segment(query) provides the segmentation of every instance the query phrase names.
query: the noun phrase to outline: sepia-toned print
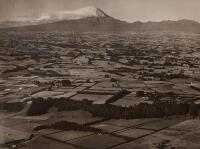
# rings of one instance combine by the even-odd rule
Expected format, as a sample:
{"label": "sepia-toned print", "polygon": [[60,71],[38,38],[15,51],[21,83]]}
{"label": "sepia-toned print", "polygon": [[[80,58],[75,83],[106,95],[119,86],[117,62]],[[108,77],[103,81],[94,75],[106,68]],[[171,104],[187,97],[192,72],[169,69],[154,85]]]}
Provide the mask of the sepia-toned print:
{"label": "sepia-toned print", "polygon": [[200,21],[200,0],[89,0],[0,0],[0,149],[200,149],[200,143]]}

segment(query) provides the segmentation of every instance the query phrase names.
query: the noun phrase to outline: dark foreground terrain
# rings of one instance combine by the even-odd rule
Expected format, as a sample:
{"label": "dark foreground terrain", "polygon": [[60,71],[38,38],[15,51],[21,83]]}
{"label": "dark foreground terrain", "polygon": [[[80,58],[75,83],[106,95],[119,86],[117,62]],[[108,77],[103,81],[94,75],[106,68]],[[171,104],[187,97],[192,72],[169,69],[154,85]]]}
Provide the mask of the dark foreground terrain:
{"label": "dark foreground terrain", "polygon": [[113,33],[96,33],[90,32],[86,33],[68,32],[32,32],[22,31],[16,32],[12,31],[0,32],[0,144],[1,148],[38,149],[110,149],[137,149],[154,148],[158,149],[179,148],[200,148],[200,119],[200,35],[192,33],[170,32],[155,32],[125,33],[121,34]]}

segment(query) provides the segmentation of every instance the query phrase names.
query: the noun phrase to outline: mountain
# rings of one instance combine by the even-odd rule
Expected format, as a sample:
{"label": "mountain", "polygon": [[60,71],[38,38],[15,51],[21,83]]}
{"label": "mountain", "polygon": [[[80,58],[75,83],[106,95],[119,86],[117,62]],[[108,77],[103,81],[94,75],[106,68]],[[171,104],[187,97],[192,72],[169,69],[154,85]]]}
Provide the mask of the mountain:
{"label": "mountain", "polygon": [[[32,19],[33,18],[28,18],[18,19],[13,21],[7,22],[9,29],[20,30],[30,30],[37,31],[41,30],[43,31],[48,30],[55,31],[59,30],[72,31],[109,31],[126,29],[129,24],[126,22],[118,20],[108,15],[100,9],[93,7],[87,7],[85,8],[84,8],[72,11],[65,11],[59,12],[52,14],[43,14],[40,16],[36,18]],[[7,26],[4,22],[3,27]]]}
{"label": "mountain", "polygon": [[108,17],[108,15],[106,14],[101,10],[97,8],[90,6],[91,7],[87,7],[75,10],[69,11],[62,11],[50,14],[41,14],[41,15],[37,17],[33,17],[29,16],[28,17],[24,16],[17,17],[16,19],[3,22],[0,23],[0,27],[12,27],[23,26],[38,25],[47,23],[51,23],[66,20],[74,20],[86,18],[93,17],[97,17],[99,18],[104,17]]}
{"label": "mountain", "polygon": [[0,24],[0,27],[5,28],[9,28],[8,30],[12,29],[15,30],[21,30],[42,31],[98,31],[176,31],[191,32],[200,33],[200,23],[191,20],[187,20],[171,21],[170,20],[158,22],[142,22],[138,21],[136,22],[130,23],[116,19],[108,15],[100,9],[95,7],[87,7],[71,11],[64,11],[58,12],[51,14],[43,14],[35,18],[28,17],[18,18],[15,20],[4,22]]}
{"label": "mountain", "polygon": [[138,22],[132,23],[132,27],[136,29],[136,30],[149,31],[176,31],[191,32],[200,33],[200,23],[199,23],[195,21],[183,19],[184,20],[172,21],[170,20],[158,22],[151,22],[151,21],[143,23],[142,22]]}
{"label": "mountain", "polygon": [[[89,6],[91,7],[87,7],[75,10],[69,11],[62,11],[51,14],[43,14],[40,16],[34,19],[33,18],[33,22],[38,23],[49,23],[61,21],[66,20],[76,20],[86,18],[93,17],[97,17],[99,18],[104,17],[108,17],[108,15],[101,10],[95,7]],[[31,18],[28,20],[31,21]]]}

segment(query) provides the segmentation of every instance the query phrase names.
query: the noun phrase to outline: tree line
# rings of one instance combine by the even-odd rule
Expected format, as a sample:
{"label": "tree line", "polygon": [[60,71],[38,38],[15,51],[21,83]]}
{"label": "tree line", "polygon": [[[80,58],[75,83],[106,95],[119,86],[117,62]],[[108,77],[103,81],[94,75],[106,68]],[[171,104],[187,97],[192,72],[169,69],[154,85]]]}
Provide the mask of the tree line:
{"label": "tree line", "polygon": [[138,105],[128,107],[124,107],[113,105],[108,103],[102,104],[93,104],[92,101],[85,100],[81,101],[76,101],[68,99],[63,98],[57,99],[47,98],[49,99],[38,98],[34,98],[36,99],[32,99],[32,104],[28,111],[27,110],[27,115],[32,116],[41,115],[47,113],[48,111],[51,107],[55,107],[60,111],[64,111],[79,110],[79,109],[90,112],[94,117],[100,117],[116,119],[124,119],[145,118],[158,118],[170,116],[175,115],[186,115],[188,114],[194,118],[200,115],[200,105],[197,105],[193,103],[179,103],[176,101],[165,102],[157,101],[152,104],[145,103],[141,103]]}

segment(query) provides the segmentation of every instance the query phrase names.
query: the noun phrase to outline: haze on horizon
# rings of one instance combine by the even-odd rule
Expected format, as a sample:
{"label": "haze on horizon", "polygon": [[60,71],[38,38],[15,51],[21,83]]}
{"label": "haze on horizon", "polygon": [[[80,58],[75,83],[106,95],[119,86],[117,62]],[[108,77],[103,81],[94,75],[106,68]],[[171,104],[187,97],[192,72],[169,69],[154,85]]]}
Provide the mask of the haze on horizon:
{"label": "haze on horizon", "polygon": [[35,17],[41,14],[46,13],[51,13],[59,11],[71,10],[89,6],[94,6],[101,9],[109,15],[118,19],[130,22],[139,21],[151,21],[174,20],[187,19],[194,20],[200,22],[200,0],[0,0],[0,21],[12,20],[18,17],[24,17],[28,16]]}

